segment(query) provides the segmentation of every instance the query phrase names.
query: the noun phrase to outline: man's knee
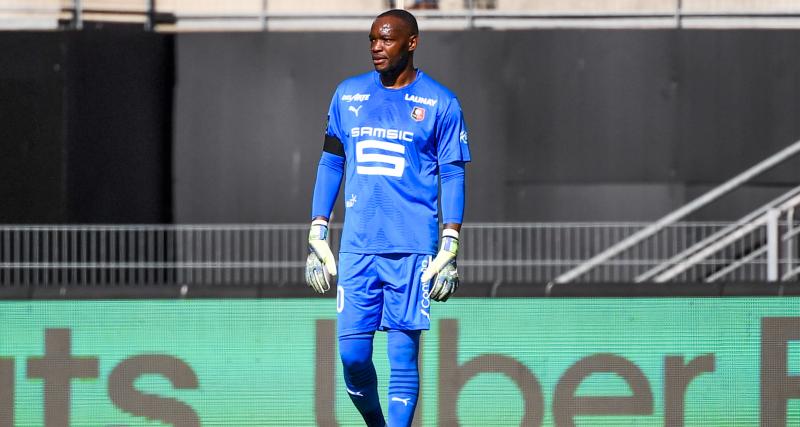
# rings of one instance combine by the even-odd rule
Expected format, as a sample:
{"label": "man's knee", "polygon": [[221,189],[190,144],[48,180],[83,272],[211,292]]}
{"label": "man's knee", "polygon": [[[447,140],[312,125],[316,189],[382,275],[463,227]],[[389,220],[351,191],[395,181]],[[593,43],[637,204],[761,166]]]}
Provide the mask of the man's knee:
{"label": "man's knee", "polygon": [[356,334],[346,336],[339,338],[339,350],[340,356],[343,366],[346,371],[350,371],[354,370],[359,371],[368,368],[372,365],[372,344],[373,334],[369,333]]}
{"label": "man's knee", "polygon": [[341,352],[341,359],[343,367],[346,371],[359,371],[368,368],[372,363],[371,357],[367,357],[365,354],[361,354],[352,352]]}

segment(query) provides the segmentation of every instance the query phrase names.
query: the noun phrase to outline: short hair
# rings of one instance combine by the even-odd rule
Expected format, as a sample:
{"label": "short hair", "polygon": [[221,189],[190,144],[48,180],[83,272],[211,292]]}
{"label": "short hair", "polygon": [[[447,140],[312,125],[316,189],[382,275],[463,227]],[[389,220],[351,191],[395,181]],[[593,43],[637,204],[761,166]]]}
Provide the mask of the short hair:
{"label": "short hair", "polygon": [[412,35],[418,35],[419,33],[417,22],[416,18],[409,12],[405,10],[401,9],[393,9],[382,13],[376,17],[376,19],[389,16],[397,18],[403,21],[408,26],[410,31]]}

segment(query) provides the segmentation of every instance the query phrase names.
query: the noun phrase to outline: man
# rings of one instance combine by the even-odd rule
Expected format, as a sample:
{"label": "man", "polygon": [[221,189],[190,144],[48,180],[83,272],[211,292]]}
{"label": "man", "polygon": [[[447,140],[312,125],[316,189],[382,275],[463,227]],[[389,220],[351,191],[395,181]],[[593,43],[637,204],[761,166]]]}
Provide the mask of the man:
{"label": "man", "polygon": [[[342,178],[345,173],[345,217],[340,249],[337,295],[337,334],[347,393],[369,426],[385,426],[386,422],[379,402],[376,373],[372,360],[372,346],[375,330],[387,331],[390,366],[388,425],[392,427],[411,426],[419,392],[418,356],[421,331],[430,328],[430,299],[446,301],[459,285],[455,261],[464,206],[464,164],[470,160],[466,129],[459,103],[451,92],[414,67],[413,58],[418,43],[418,30],[415,18],[405,10],[390,10],[375,18],[369,35],[372,60],[375,71],[347,79],[338,86],[330,105],[325,141],[315,184],[306,278],[309,285],[320,294],[331,288],[330,277],[337,274],[336,262],[327,242],[327,227]],[[444,226],[440,250],[434,260],[439,226],[437,199],[440,195]]]}

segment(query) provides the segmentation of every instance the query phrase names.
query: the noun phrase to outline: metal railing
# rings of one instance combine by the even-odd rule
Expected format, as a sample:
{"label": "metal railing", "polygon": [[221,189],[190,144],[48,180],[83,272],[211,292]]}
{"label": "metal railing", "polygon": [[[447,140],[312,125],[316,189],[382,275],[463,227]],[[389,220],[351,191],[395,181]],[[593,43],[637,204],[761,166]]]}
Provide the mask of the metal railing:
{"label": "metal railing", "polygon": [[[646,245],[649,239],[657,239],[662,230],[733,191],[754,178],[797,156],[800,152],[800,140],[792,144],[758,163],[683,206],[669,213],[646,227],[598,252],[585,262],[560,274],[553,280],[557,283],[565,283],[578,280],[593,270],[613,261],[617,257],[642,245]],[[765,205],[759,208],[740,220],[740,225],[756,221],[768,211],[775,209],[794,209],[798,202],[793,202],[796,195],[800,194],[800,185]],[[724,237],[724,233],[736,233],[736,224],[710,237],[708,241],[715,239],[732,239]],[[648,279],[652,276],[648,270],[639,276],[638,280]],[[679,261],[675,258],[665,261],[665,265],[671,265]],[[659,279],[668,280],[665,276],[659,276]],[[691,250],[694,246],[686,249]]]}
{"label": "metal railing", "polygon": [[[636,281],[652,280],[656,282],[663,282],[671,280],[680,275],[692,270],[698,270],[703,273],[695,276],[711,282],[730,277],[756,260],[763,260],[766,268],[764,276],[767,281],[786,281],[795,278],[800,272],[800,268],[795,267],[794,257],[798,247],[798,232],[794,214],[800,203],[800,194],[794,190],[792,197],[773,207],[757,211],[743,220],[735,223],[691,246],[666,262],[637,277]],[[735,260],[717,271],[706,271],[698,264],[706,264],[708,259],[730,258]],[[741,242],[747,239],[748,243],[744,248],[735,246],[736,242]],[[781,251],[783,251],[786,262],[779,262]]]}
{"label": "metal railing", "polygon": [[[50,226],[0,226],[0,285],[124,285],[182,284],[191,285],[299,284],[303,282],[308,224],[282,225],[147,225],[125,226],[86,225]],[[463,226],[458,269],[465,283],[543,283],[584,262],[600,250],[646,227],[648,223],[474,223]],[[736,226],[749,227],[749,231],[714,255],[697,261],[689,268],[674,275],[671,280],[704,282],[715,274],[730,281],[766,281],[775,267],[784,280],[796,280],[799,268],[800,225],[794,211],[787,210],[781,218],[765,223],[760,219]],[[588,282],[632,282],[638,276],[734,224],[730,223],[684,222],[668,226],[646,244],[629,250],[579,279]],[[769,256],[764,244],[775,238],[781,239],[781,251]],[[331,234],[332,245],[337,248],[342,228],[334,223]],[[770,229],[778,233],[771,238]]]}
{"label": "metal railing", "polygon": [[293,0],[5,0],[0,3],[0,27],[5,28],[82,28],[84,22],[95,21],[142,23],[145,27],[169,31],[191,30],[196,31],[227,29],[252,30],[363,30],[377,13],[391,7],[413,8],[423,29],[516,28],[567,27],[646,28],[719,27],[800,27],[800,0],[740,0],[735,2],[712,0],[610,0],[591,2],[565,2],[556,0],[341,0],[333,2],[326,0],[308,0],[301,2]]}

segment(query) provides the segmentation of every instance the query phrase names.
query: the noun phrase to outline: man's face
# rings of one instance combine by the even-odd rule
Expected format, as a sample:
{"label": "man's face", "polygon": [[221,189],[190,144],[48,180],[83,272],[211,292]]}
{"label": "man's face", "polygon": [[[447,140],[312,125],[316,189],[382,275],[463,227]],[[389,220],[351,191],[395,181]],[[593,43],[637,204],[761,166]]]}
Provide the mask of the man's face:
{"label": "man's face", "polygon": [[401,19],[390,16],[386,16],[375,20],[372,25],[369,36],[371,54],[374,66],[377,71],[382,73],[395,71],[404,67],[408,60],[409,55],[416,47],[417,35],[412,35],[409,28]]}

